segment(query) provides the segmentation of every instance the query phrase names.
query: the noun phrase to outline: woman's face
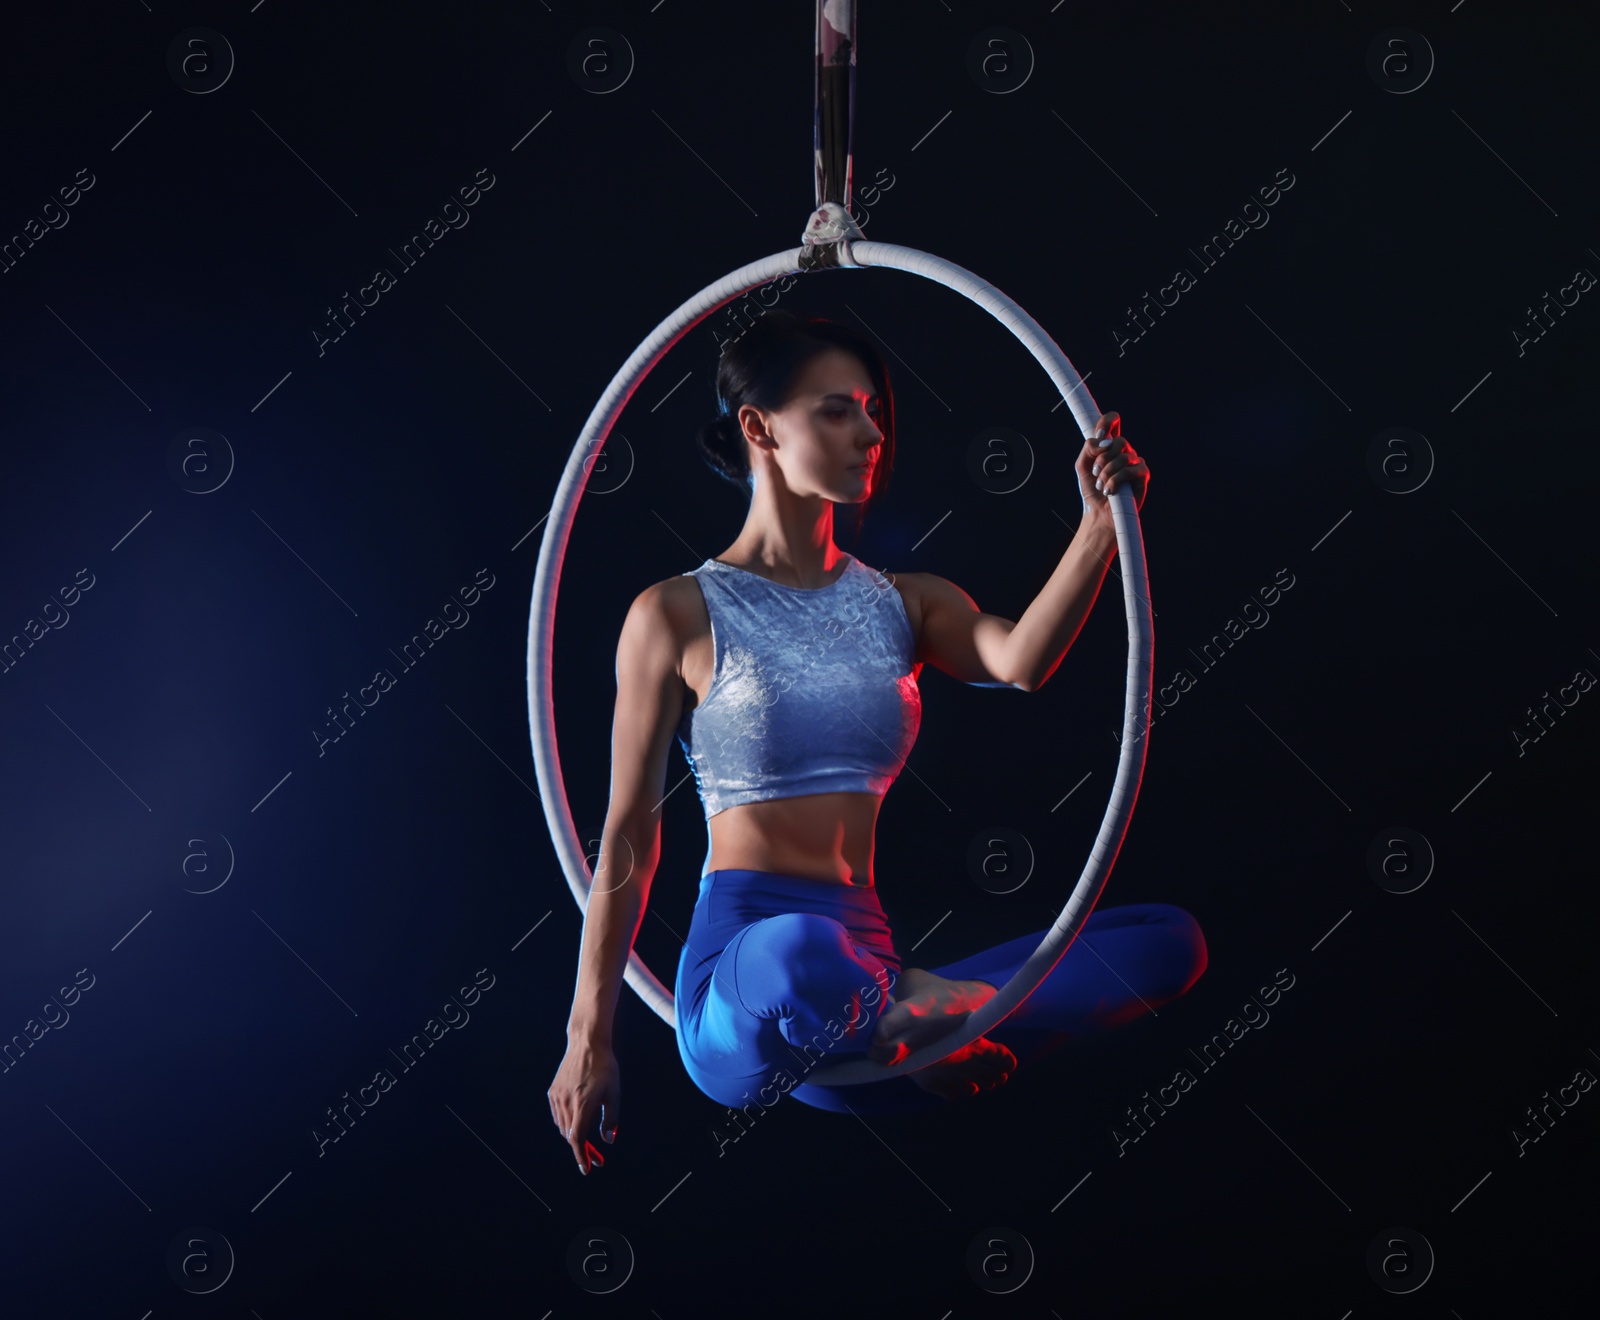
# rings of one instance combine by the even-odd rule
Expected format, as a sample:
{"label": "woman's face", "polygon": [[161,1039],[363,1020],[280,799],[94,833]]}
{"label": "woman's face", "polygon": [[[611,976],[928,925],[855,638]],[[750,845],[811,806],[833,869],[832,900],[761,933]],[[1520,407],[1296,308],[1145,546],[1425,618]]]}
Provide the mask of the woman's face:
{"label": "woman's face", "polygon": [[757,463],[758,479],[777,479],[791,495],[816,495],[837,503],[852,504],[865,500],[872,490],[883,437],[877,423],[881,415],[881,403],[865,365],[852,352],[832,348],[813,357],[798,373],[792,395],[783,408],[767,412],[745,404],[739,414],[747,439],[752,440],[751,459]]}

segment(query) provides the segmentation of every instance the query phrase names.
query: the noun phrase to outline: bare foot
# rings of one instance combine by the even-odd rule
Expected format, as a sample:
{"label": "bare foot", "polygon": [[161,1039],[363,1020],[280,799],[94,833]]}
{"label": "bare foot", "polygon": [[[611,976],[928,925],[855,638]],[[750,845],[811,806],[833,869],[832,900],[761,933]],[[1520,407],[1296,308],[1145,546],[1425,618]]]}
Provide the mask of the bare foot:
{"label": "bare foot", "polygon": [[[936,1041],[959,1027],[971,1013],[998,992],[995,986],[979,980],[952,980],[919,968],[904,968],[876,1028],[868,1050],[869,1058],[884,1064],[896,1063],[924,1044]],[[918,1086],[947,1100],[961,1099],[1004,1084],[1018,1063],[1015,1054],[1004,1045],[981,1036],[941,1060],[907,1074]]]}
{"label": "bare foot", "polygon": [[895,993],[886,1000],[888,1006],[879,1018],[867,1050],[869,1059],[884,1065],[894,1065],[915,1050],[955,1030],[974,1011],[998,992],[994,986],[979,980],[951,980],[919,968],[904,968],[896,982]]}
{"label": "bare foot", "polygon": [[911,1080],[924,1089],[947,1100],[954,1100],[974,1095],[1005,1083],[1017,1065],[1016,1055],[1004,1045],[984,1037],[980,1037],[946,1058],[909,1074]]}

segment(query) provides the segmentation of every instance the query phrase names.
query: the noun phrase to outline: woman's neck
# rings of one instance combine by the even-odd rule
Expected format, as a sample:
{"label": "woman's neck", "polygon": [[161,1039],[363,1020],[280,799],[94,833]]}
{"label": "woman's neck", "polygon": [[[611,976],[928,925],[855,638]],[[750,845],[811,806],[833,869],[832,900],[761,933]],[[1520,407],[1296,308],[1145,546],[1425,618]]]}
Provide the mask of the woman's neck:
{"label": "woman's neck", "polygon": [[774,517],[763,518],[754,508],[735,542],[718,558],[740,566],[751,566],[771,578],[808,588],[825,585],[837,576],[839,562],[846,554],[833,543],[833,504],[823,501],[823,511],[802,516],[799,509],[787,520]]}

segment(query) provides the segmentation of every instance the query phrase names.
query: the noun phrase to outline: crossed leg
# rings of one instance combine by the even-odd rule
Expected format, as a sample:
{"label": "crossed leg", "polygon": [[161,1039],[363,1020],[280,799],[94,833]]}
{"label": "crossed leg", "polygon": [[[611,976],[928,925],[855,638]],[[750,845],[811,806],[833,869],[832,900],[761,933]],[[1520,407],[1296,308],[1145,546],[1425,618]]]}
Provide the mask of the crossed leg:
{"label": "crossed leg", "polygon": [[[774,1083],[811,1107],[838,1112],[904,1112],[940,1107],[946,1102],[905,1076],[849,1087],[825,1087],[803,1082],[804,1074],[825,1058],[864,1057],[901,974],[852,939],[849,930],[834,918],[812,913],[785,913],[741,927],[720,955],[707,995],[696,1047],[706,1051],[700,1087],[722,1103],[737,1107]],[[1206,943],[1197,921],[1183,909],[1167,904],[1139,904],[1096,910],[1044,982],[987,1037],[1015,1053],[1018,1068],[1044,1057],[1074,1038],[1101,1034],[1133,1020],[1187,991],[1206,969]],[[1003,985],[1044,938],[1042,929],[930,971],[938,977]]]}

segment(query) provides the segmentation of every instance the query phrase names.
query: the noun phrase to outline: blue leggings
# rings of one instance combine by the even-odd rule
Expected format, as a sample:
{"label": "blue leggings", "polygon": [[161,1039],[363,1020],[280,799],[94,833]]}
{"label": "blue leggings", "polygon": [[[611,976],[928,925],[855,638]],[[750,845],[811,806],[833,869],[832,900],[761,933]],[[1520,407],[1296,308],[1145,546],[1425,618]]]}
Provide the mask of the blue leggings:
{"label": "blue leggings", "polygon": [[[904,1076],[844,1087],[821,1087],[801,1079],[826,1056],[830,1063],[862,1058],[902,968],[876,890],[762,871],[725,868],[705,874],[678,967],[675,990],[678,1049],[692,1080],[705,1095],[730,1108],[772,1104],[784,1092],[815,1108],[836,1112],[885,1113],[937,1108],[947,1103]],[[1105,1032],[1187,992],[1207,967],[1207,948],[1199,925],[1187,911],[1164,903],[1096,909],[1043,983],[987,1037],[1012,1049],[1019,1067],[1051,1052],[1069,1039]],[[932,971],[941,976],[1003,986],[1045,937],[1043,928]]]}

